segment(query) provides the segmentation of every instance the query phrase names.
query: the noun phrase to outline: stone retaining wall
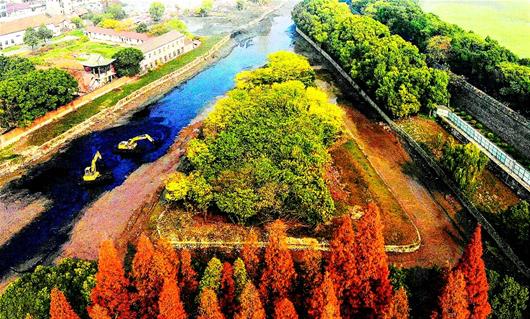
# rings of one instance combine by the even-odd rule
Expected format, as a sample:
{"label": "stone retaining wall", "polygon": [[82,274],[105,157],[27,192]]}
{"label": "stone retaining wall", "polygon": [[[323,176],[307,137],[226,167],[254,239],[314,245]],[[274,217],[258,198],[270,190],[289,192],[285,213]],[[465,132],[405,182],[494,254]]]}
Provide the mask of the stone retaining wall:
{"label": "stone retaining wall", "polygon": [[482,91],[470,84],[459,76],[451,75],[451,79],[449,87],[451,95],[451,105],[464,110],[475,118],[486,127],[495,133],[502,139],[510,144],[524,156],[530,157],[530,121],[524,117]]}
{"label": "stone retaining wall", "polygon": [[323,56],[344,78],[396,133],[396,134],[420,156],[438,176],[451,190],[462,204],[465,209],[481,224],[483,228],[490,236],[506,256],[517,268],[525,277],[530,278],[530,270],[517,256],[511,248],[500,236],[493,227],[487,220],[474,206],[471,202],[469,202],[456,184],[445,172],[433,157],[429,154],[409,135],[382,111],[382,110],[353,80],[348,73],[343,70],[341,66],[336,63],[332,57],[302,31],[297,28],[297,32]]}

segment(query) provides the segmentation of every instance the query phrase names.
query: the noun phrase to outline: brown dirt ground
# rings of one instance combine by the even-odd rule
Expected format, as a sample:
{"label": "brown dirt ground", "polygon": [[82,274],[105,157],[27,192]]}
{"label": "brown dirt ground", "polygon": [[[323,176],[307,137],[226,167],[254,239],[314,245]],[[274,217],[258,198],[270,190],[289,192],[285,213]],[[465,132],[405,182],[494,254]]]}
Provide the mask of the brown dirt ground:
{"label": "brown dirt ground", "polygon": [[[436,265],[445,266],[448,262],[452,263],[460,256],[461,250],[459,233],[447,215],[456,209],[445,194],[440,194],[435,191],[430,191],[415,175],[422,173],[412,160],[396,136],[385,126],[369,119],[363,114],[350,106],[346,106],[347,118],[345,124],[352,133],[359,146],[364,152],[371,164],[392,192],[397,195],[396,198],[418,228],[422,238],[422,244],[419,250],[413,253],[405,254],[389,254],[389,260],[393,263],[404,267],[421,266],[431,266]],[[452,210],[447,212],[444,207]],[[388,224],[387,227],[394,227]]]}

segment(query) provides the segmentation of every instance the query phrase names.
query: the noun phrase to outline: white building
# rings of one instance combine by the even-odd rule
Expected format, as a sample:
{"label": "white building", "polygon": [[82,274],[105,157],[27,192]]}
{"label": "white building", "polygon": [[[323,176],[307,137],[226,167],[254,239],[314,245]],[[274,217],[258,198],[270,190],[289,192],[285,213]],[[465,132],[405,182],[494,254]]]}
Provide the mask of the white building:
{"label": "white building", "polygon": [[8,1],[4,0],[0,0],[0,22],[16,20],[25,17],[33,16],[45,13],[45,3],[42,1],[13,1],[15,0]]}
{"label": "white building", "polygon": [[23,40],[26,29],[31,28],[37,28],[43,25],[45,26],[53,32],[54,36],[60,35],[64,29],[68,28],[70,24],[69,19],[63,16],[55,16],[51,17],[44,14],[18,19],[7,22],[0,22],[0,49],[3,49],[12,46],[23,44]]}
{"label": "white building", "polygon": [[84,9],[96,12],[102,11],[103,7],[101,0],[46,0],[46,10],[48,14],[55,15],[61,14],[64,15],[69,15],[73,14],[80,9]]}
{"label": "white building", "polygon": [[171,31],[163,35],[150,39],[144,43],[139,47],[145,56],[141,63],[141,68],[142,72],[149,70],[176,58],[181,55],[194,49],[197,44],[187,38],[181,33],[177,31]]}
{"label": "white building", "polygon": [[0,0],[0,20],[7,17],[7,4],[5,0]]}
{"label": "white building", "polygon": [[110,42],[122,44],[135,46],[140,45],[151,38],[147,35],[142,33],[121,31],[117,31],[112,29],[108,29],[99,27],[91,27],[93,26],[85,28],[85,33],[91,41],[97,41]]}

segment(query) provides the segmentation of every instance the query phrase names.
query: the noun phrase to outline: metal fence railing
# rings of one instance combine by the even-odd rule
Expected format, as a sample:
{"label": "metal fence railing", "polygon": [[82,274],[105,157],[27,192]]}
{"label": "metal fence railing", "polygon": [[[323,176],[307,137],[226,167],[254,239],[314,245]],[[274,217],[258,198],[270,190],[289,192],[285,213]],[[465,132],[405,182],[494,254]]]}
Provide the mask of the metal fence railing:
{"label": "metal fence railing", "polygon": [[466,137],[471,141],[479,145],[492,157],[504,165],[503,169],[512,176],[517,176],[525,185],[521,185],[528,189],[530,188],[530,172],[524,168],[524,167],[496,145],[460,117],[451,111],[447,110],[447,111],[440,114],[444,117],[444,114],[446,118],[459,129],[465,133]]}

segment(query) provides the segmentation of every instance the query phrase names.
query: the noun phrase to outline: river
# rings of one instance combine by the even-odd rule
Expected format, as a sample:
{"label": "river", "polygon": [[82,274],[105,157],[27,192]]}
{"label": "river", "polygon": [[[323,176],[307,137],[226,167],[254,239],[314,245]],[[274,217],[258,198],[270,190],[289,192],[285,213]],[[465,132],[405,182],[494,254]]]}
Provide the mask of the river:
{"label": "river", "polygon": [[[85,208],[104,193],[122,184],[130,174],[143,164],[155,161],[166,153],[180,131],[234,86],[234,76],[243,70],[257,68],[264,64],[269,53],[281,50],[294,51],[295,30],[290,15],[291,5],[286,5],[273,17],[262,22],[262,30],[258,35],[245,39],[224,58],[181,85],[175,88],[155,103],[114,127],[109,129],[92,133],[75,140],[64,150],[48,161],[34,168],[24,176],[6,185],[0,192],[0,201],[4,202],[17,201],[30,202],[37,198],[46,199],[48,203],[45,212],[19,232],[0,248],[0,278],[11,274],[13,270],[20,271],[31,269],[36,265],[50,263],[54,254],[70,237],[70,232]],[[157,147],[137,157],[118,155],[114,150],[118,142],[146,132],[159,141]],[[107,183],[99,186],[85,186],[80,183],[84,168],[89,165],[93,155],[97,150],[102,154],[105,167],[112,175],[113,179]]]}

